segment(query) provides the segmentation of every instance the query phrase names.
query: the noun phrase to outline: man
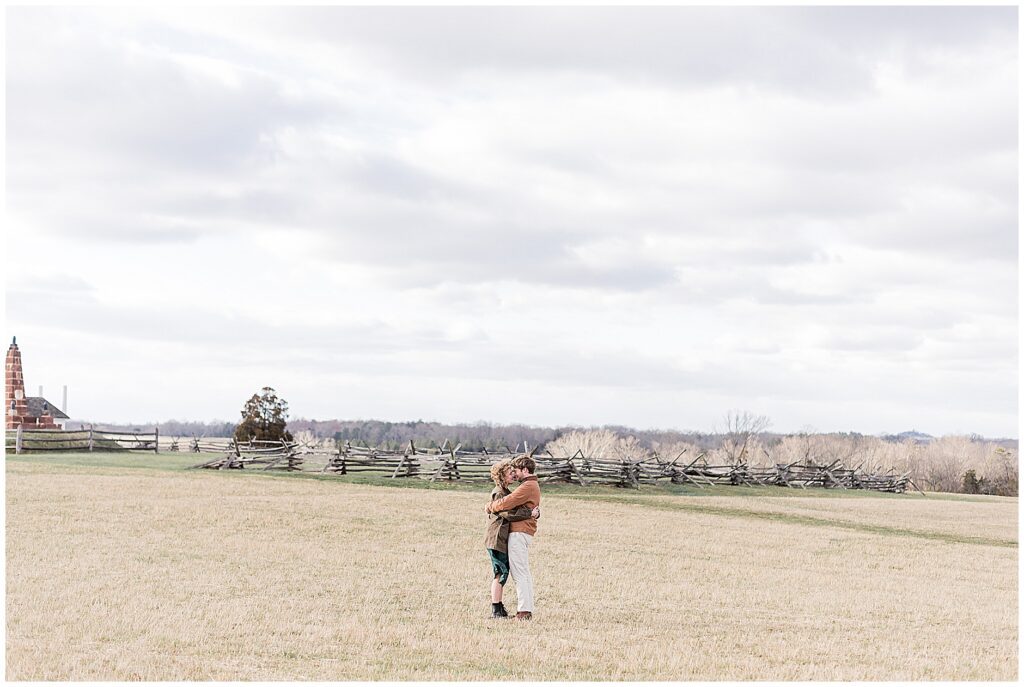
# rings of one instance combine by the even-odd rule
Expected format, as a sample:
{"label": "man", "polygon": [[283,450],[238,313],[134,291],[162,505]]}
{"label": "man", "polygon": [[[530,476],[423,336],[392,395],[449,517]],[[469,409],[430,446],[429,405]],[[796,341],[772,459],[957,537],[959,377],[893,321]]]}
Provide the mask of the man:
{"label": "man", "polygon": [[[529,566],[528,549],[537,530],[537,518],[531,517],[524,520],[510,523],[508,545],[509,569],[517,588],[518,608],[515,620],[531,620],[534,607],[532,575]],[[540,491],[536,474],[536,463],[530,456],[522,455],[511,460],[512,479],[520,482],[519,486],[506,497],[491,501],[486,508],[488,513],[510,510],[524,505],[532,509],[538,508],[540,503]]]}

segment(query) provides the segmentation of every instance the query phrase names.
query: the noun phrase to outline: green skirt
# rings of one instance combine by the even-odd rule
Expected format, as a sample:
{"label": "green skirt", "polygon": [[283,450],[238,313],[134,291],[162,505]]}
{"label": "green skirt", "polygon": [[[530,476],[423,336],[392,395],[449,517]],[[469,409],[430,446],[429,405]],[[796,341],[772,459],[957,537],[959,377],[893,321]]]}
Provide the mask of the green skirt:
{"label": "green skirt", "polygon": [[509,559],[507,553],[498,551],[493,549],[487,549],[491,562],[495,578],[498,578],[501,585],[505,585],[509,574]]}

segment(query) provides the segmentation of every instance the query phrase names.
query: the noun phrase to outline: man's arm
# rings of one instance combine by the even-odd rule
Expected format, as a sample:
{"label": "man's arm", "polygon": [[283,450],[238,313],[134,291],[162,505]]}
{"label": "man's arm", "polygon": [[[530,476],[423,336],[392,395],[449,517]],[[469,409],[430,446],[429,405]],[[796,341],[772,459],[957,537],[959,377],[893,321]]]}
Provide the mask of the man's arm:
{"label": "man's arm", "polygon": [[487,511],[493,513],[500,511],[512,509],[525,504],[530,495],[531,491],[526,484],[520,484],[512,493],[503,498],[492,501],[487,507]]}

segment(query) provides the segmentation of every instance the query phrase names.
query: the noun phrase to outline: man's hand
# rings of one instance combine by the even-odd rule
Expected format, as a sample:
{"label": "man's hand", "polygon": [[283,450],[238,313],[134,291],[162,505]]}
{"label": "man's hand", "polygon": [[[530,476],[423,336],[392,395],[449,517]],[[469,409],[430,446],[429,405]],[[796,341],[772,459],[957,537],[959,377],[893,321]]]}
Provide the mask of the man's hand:
{"label": "man's hand", "polygon": [[535,519],[540,517],[540,510],[539,506],[536,506],[531,512],[531,516]]}

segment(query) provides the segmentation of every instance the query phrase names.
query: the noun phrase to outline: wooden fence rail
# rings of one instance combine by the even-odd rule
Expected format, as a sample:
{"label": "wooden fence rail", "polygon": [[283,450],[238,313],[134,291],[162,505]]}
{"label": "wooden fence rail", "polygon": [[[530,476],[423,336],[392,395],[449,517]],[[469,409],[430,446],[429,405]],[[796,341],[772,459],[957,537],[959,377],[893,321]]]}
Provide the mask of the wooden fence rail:
{"label": "wooden fence rail", "polygon": [[100,429],[92,427],[75,430],[45,429],[39,430],[19,427],[15,430],[6,430],[5,439],[5,448],[18,454],[28,451],[92,451],[96,450],[111,451],[148,451],[159,453],[159,429],[155,427],[153,432],[128,432]]}
{"label": "wooden fence rail", "polygon": [[[296,444],[284,441],[274,442],[236,442],[230,439],[224,452],[225,445],[218,442],[216,446],[224,454],[212,459],[190,466],[196,469],[200,468],[224,470],[229,469],[243,469],[247,467],[268,470],[301,471],[306,455],[296,449]],[[195,441],[193,446],[202,445]]]}

